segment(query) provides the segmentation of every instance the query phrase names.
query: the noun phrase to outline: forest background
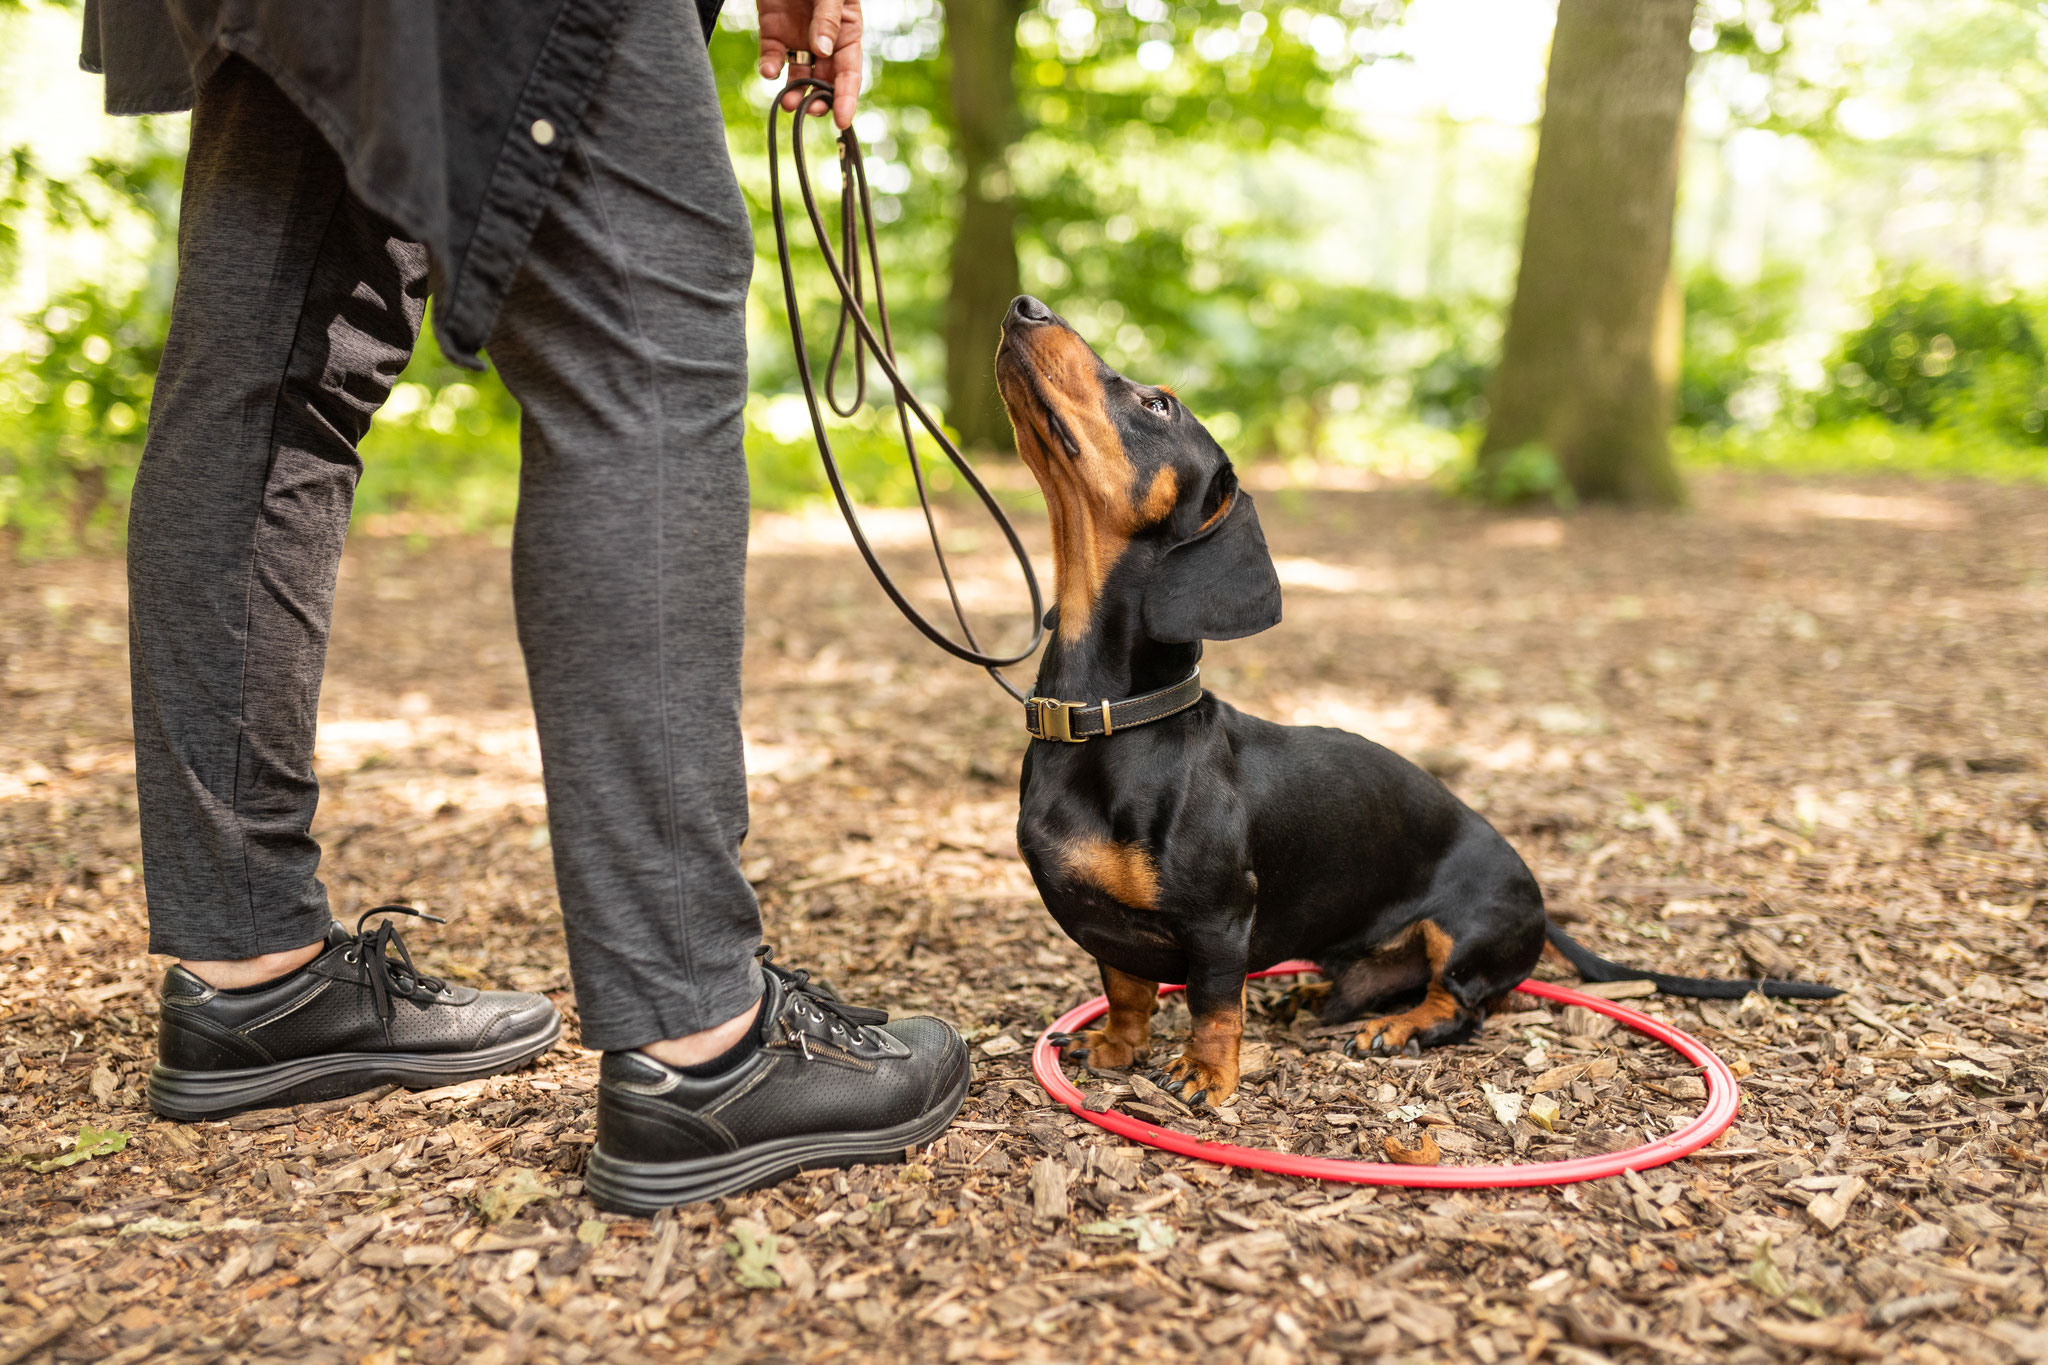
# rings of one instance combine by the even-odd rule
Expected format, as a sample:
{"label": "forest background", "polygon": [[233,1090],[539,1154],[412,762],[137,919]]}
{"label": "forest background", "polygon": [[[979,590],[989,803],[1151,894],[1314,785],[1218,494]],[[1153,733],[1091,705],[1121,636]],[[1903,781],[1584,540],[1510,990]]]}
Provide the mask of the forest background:
{"label": "forest background", "polygon": [[[988,369],[1001,305],[1019,287],[1050,301],[1121,370],[1175,387],[1242,464],[1271,463],[1280,478],[1430,478],[1489,500],[1573,499],[1573,484],[1539,443],[1476,466],[1521,251],[1557,9],[1525,0],[867,0],[873,70],[856,127],[867,151],[895,328],[910,378],[975,450],[1009,450]],[[1717,464],[2042,480],[2048,467],[2048,7],[2031,0],[1706,0],[1691,11],[1670,283],[1683,308],[1669,416],[1678,470]],[[117,547],[171,299],[185,116],[119,121],[99,114],[100,82],[76,69],[76,8],[53,0],[0,0],[0,558]],[[357,513],[392,531],[506,530],[517,498],[517,410],[494,376],[455,368],[426,337],[366,443]],[[758,222],[747,443],[757,505],[786,507],[824,492],[794,374],[766,216],[765,85],[755,74],[751,0],[730,0],[713,44],[734,161]],[[836,435],[863,501],[890,504],[911,491],[886,409],[839,423]],[[823,271],[805,263],[814,337],[830,336]]]}

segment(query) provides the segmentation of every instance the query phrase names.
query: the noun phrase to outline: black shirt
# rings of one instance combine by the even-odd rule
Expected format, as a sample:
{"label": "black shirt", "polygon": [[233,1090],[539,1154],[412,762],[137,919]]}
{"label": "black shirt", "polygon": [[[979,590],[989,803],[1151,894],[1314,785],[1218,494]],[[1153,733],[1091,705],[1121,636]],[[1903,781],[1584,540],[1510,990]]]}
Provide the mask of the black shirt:
{"label": "black shirt", "polygon": [[[113,114],[167,113],[191,108],[196,90],[232,54],[262,68],[318,128],[340,156],[355,195],[430,250],[436,331],[449,358],[474,367],[491,329],[629,3],[686,3],[671,0],[85,0],[81,66],[105,76],[106,108]],[[722,0],[695,0],[708,37]]]}

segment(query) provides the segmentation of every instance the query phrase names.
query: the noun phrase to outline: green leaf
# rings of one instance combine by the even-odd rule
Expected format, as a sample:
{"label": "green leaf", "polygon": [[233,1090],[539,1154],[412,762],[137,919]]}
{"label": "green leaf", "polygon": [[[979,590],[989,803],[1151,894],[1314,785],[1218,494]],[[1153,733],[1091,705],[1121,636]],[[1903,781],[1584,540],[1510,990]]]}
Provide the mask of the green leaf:
{"label": "green leaf", "polygon": [[539,1178],[536,1172],[522,1167],[515,1167],[502,1172],[487,1186],[477,1193],[476,1202],[479,1211],[487,1222],[494,1223],[505,1221],[515,1216],[529,1204],[558,1197],[559,1191]]}
{"label": "green leaf", "polygon": [[1139,1215],[1131,1217],[1094,1222],[1083,1225],[1078,1229],[1083,1235],[1113,1237],[1128,1237],[1134,1240],[1138,1251],[1147,1254],[1169,1249],[1177,1242],[1177,1232],[1162,1219],[1152,1215]]}
{"label": "green leaf", "polygon": [[730,1225],[736,1240],[725,1247],[726,1254],[734,1258],[733,1276],[739,1284],[749,1289],[773,1289],[782,1287],[784,1282],[777,1267],[778,1239],[774,1233],[754,1222],[742,1219]]}
{"label": "green leaf", "polygon": [[1790,1286],[1776,1264],[1772,1254],[1772,1241],[1767,1238],[1758,1245],[1743,1281],[1759,1292],[1773,1299],[1782,1299],[1790,1292]]}
{"label": "green leaf", "polygon": [[115,1154],[126,1148],[129,1136],[126,1132],[117,1130],[99,1130],[87,1124],[81,1126],[71,1150],[48,1160],[29,1164],[30,1170],[42,1173],[73,1165],[88,1159]]}

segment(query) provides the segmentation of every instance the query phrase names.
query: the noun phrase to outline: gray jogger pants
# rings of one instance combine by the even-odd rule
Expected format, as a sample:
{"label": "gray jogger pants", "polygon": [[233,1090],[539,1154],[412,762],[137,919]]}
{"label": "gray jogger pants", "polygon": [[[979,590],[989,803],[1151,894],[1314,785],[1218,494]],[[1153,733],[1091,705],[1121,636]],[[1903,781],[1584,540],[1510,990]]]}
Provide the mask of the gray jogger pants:
{"label": "gray jogger pants", "polygon": [[[521,407],[522,482],[512,558],[517,620],[538,724],[559,892],[586,1046],[615,1050],[702,1030],[739,1014],[759,996],[759,909],[736,861],[748,819],[738,714],[748,496],[741,435],[746,387],[744,305],[752,264],[751,228],[730,165],[704,41],[695,14],[668,0],[634,4],[490,340],[490,354]],[[313,838],[315,723],[337,568],[360,464],[355,449],[415,345],[425,305],[427,253],[354,200],[328,143],[265,75],[237,57],[217,71],[196,104],[179,239],[179,281],[130,518],[129,573],[137,773],[152,951],[197,960],[237,959],[300,947],[323,937],[330,917]]]}

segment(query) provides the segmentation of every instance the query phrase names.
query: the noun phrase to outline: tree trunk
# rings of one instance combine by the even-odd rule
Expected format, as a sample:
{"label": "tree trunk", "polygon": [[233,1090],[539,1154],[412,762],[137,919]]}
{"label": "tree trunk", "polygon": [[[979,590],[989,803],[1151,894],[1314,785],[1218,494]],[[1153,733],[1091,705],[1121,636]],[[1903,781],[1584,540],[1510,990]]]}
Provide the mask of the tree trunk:
{"label": "tree trunk", "polygon": [[955,122],[955,147],[963,173],[958,229],[952,255],[946,329],[946,416],[968,448],[1010,448],[1012,434],[994,382],[993,358],[1008,303],[1021,289],[1015,237],[1015,215],[1006,156],[1024,131],[1014,80],[1016,28],[1025,0],[945,0],[946,48],[950,62],[950,98]]}
{"label": "tree trunk", "polygon": [[1677,505],[1685,495],[1668,446],[1678,357],[1679,296],[1671,286],[1671,248],[1693,0],[1560,0],[1516,292],[1491,393],[1491,413],[1480,455],[1482,474],[1525,445],[1537,444],[1554,453],[1574,492],[1582,499],[1657,505]]}

